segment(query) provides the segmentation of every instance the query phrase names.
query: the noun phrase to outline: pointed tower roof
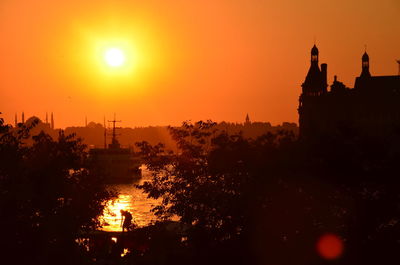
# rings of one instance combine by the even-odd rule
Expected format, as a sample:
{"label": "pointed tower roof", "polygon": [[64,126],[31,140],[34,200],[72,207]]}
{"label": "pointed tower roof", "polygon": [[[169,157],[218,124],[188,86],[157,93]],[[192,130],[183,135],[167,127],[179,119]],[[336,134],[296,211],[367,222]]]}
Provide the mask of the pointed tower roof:
{"label": "pointed tower roof", "polygon": [[314,45],[311,50],[311,55],[318,55],[319,51],[315,44]]}
{"label": "pointed tower roof", "polygon": [[366,51],[365,51],[363,55],[362,56],[362,71],[360,77],[364,77],[363,78],[367,77],[371,77],[371,75],[369,69],[369,56]]}
{"label": "pointed tower roof", "polygon": [[369,61],[369,56],[366,51],[365,51],[362,57],[362,61]]}
{"label": "pointed tower roof", "polygon": [[311,50],[311,64],[305,79],[304,83],[302,85],[304,95],[305,94],[311,95],[314,94],[314,95],[326,92],[327,83],[326,82],[326,71],[327,67],[326,64],[322,64],[324,65],[321,72],[321,70],[318,63],[319,59],[319,51],[315,44],[314,44]]}
{"label": "pointed tower roof", "polygon": [[250,119],[248,114],[247,112],[245,120],[245,124],[249,124],[250,123]]}

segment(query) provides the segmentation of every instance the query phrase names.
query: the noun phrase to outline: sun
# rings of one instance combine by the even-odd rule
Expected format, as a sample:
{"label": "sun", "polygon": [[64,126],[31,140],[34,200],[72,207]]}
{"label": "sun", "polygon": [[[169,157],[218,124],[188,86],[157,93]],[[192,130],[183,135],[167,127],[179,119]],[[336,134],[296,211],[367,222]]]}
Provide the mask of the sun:
{"label": "sun", "polygon": [[117,48],[109,48],[111,49],[107,49],[104,55],[104,58],[107,64],[112,67],[119,67],[123,65],[124,65],[126,59],[125,56],[124,52],[121,49]]}

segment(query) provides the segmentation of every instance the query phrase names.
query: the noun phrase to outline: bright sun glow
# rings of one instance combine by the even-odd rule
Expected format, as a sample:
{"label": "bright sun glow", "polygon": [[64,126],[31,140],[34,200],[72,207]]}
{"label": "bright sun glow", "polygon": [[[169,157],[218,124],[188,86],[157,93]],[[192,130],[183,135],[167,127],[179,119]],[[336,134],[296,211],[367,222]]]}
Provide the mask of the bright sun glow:
{"label": "bright sun glow", "polygon": [[117,48],[109,48],[105,53],[105,54],[104,58],[108,65],[114,67],[118,67],[123,65],[125,61],[125,56],[122,50],[121,50]]}

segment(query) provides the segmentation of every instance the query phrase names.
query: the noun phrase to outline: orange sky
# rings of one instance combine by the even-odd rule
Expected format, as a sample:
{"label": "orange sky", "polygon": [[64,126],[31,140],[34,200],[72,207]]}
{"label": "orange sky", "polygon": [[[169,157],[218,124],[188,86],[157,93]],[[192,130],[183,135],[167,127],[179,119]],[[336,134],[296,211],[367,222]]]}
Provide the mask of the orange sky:
{"label": "orange sky", "polygon": [[[353,87],[354,79],[361,71],[361,58],[365,43],[371,60],[371,74],[376,75],[395,75],[398,70],[395,59],[400,59],[400,0],[286,0],[274,1],[262,0],[89,0],[0,0],[0,110],[7,122],[13,123],[15,112],[25,111],[25,117],[36,115],[43,119],[46,112],[54,112],[56,127],[84,124],[85,116],[91,121],[102,122],[104,113],[110,119],[115,111],[119,119],[123,120],[122,126],[136,126],[178,124],[182,121],[206,119],[242,122],[247,112],[253,121],[269,121],[275,124],[284,121],[297,122],[297,107],[300,88],[309,66],[309,53],[315,37],[320,51],[320,62],[328,62],[328,77],[331,84],[334,74],[349,87]],[[129,65],[119,70],[107,68],[102,61],[102,49],[108,46],[122,46],[129,55]]]}

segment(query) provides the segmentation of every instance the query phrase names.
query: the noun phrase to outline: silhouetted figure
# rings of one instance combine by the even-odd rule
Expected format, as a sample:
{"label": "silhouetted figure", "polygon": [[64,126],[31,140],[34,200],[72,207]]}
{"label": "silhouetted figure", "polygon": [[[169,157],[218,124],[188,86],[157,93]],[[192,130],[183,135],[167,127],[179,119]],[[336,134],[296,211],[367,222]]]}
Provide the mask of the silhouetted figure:
{"label": "silhouetted figure", "polygon": [[121,220],[122,226],[122,232],[124,232],[126,228],[126,231],[130,231],[132,223],[132,214],[128,211],[120,210],[122,218]]}

